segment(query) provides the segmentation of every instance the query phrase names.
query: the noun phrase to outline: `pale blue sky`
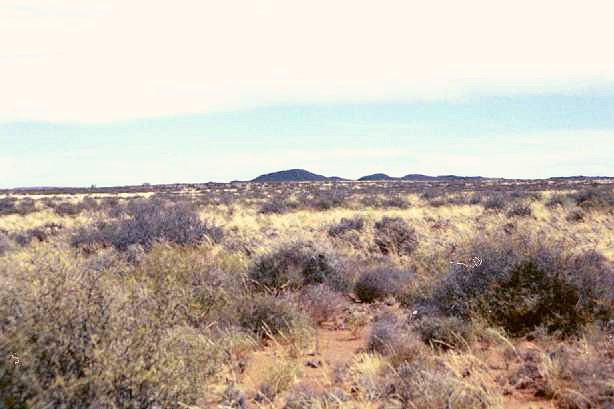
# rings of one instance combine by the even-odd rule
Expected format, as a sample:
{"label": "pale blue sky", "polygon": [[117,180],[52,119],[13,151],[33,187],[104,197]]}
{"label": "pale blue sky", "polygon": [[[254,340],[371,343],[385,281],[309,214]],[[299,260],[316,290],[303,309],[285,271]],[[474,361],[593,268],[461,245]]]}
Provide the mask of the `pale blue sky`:
{"label": "pale blue sky", "polygon": [[246,180],[263,173],[290,168],[303,168],[323,174],[354,178],[379,171],[399,176],[409,173],[474,175],[531,178],[582,174],[614,176],[614,54],[612,50],[614,3],[609,0],[574,2],[519,0],[513,2],[436,0],[429,1],[393,0],[358,2],[354,0],[179,0],[167,1],[125,0],[3,0],[0,4],[0,154],[0,187],[56,185],[71,186]]}
{"label": "pale blue sky", "polygon": [[474,98],[453,102],[384,103],[280,106],[232,112],[113,122],[104,124],[86,123],[13,122],[0,124],[2,187],[41,185],[113,185],[120,184],[225,181],[252,178],[262,173],[289,168],[306,168],[315,172],[352,178],[379,171],[399,176],[410,173],[475,175],[499,177],[535,178],[575,175],[614,175],[614,92],[592,92],[581,94]]}

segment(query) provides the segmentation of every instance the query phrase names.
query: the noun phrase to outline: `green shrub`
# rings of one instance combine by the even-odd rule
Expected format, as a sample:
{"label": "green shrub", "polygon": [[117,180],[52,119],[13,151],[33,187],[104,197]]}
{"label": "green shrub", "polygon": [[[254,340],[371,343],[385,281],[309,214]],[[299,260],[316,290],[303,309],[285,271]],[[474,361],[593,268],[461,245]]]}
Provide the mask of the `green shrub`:
{"label": "green shrub", "polygon": [[477,314],[484,317],[495,325],[500,325],[513,335],[524,335],[539,326],[544,326],[550,333],[557,332],[564,336],[578,333],[586,323],[594,321],[607,321],[614,310],[613,294],[605,289],[614,285],[614,268],[601,254],[590,252],[574,255],[563,251],[570,246],[563,243],[550,243],[542,238],[522,237],[508,240],[490,237],[476,241],[470,250],[470,254],[481,256],[481,264],[469,267],[452,264],[447,276],[435,287],[432,297],[424,302],[430,308],[434,308],[445,315],[468,319]]}
{"label": "green shrub", "polygon": [[177,320],[175,312],[138,282],[124,279],[126,271],[121,263],[110,260],[104,263],[71,258],[65,254],[45,251],[20,266],[13,260],[11,267],[1,266],[0,309],[0,354],[4,357],[14,353],[22,360],[19,366],[0,364],[0,406],[23,408],[57,407],[66,408],[100,407],[135,408],[177,407],[179,402],[194,404],[202,397],[206,380],[215,374],[222,362],[223,349],[210,341],[212,334],[190,327],[184,320]]}

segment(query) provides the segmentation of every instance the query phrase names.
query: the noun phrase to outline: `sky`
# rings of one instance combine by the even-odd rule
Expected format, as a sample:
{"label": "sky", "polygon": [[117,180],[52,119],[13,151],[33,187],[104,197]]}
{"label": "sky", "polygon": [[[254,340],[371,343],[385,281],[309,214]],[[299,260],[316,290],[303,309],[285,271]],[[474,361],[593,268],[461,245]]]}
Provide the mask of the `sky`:
{"label": "sky", "polygon": [[280,169],[304,168],[317,173],[354,178],[379,171],[399,177],[409,173],[474,175],[517,178],[538,178],[584,174],[614,176],[614,56],[612,49],[614,4],[610,1],[405,1],[183,0],[164,1],[4,0],[0,4],[0,188],[28,186],[75,186],[244,180]]}

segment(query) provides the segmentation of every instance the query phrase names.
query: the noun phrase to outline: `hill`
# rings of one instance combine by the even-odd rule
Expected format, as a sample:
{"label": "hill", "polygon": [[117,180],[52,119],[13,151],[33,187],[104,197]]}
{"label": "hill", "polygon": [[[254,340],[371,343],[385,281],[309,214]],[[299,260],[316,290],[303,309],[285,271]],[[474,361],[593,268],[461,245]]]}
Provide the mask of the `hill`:
{"label": "hill", "polygon": [[364,176],[358,179],[358,181],[376,181],[389,180],[393,180],[398,179],[383,173],[377,173],[370,175]]}
{"label": "hill", "polygon": [[288,182],[311,181],[317,181],[340,180],[337,178],[329,178],[325,176],[316,174],[303,169],[291,169],[289,170],[280,171],[267,174],[261,175],[250,181],[253,182]]}

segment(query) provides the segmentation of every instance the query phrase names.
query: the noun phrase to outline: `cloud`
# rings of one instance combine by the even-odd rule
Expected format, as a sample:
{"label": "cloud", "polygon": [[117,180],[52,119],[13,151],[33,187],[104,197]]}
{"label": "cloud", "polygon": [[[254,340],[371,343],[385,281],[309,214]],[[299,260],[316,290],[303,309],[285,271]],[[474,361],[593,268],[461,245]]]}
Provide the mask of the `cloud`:
{"label": "cloud", "polygon": [[504,94],[528,92],[572,92],[588,87],[598,87],[614,82],[614,55],[609,51],[614,33],[614,3],[607,1],[562,2],[558,1],[418,1],[280,0],[239,1],[185,0],[165,2],[109,0],[104,2],[89,0],[3,0],[0,10],[0,65],[2,73],[0,77],[0,120],[27,119],[59,121],[101,121],[237,109],[271,104],[463,98],[483,94]]}

